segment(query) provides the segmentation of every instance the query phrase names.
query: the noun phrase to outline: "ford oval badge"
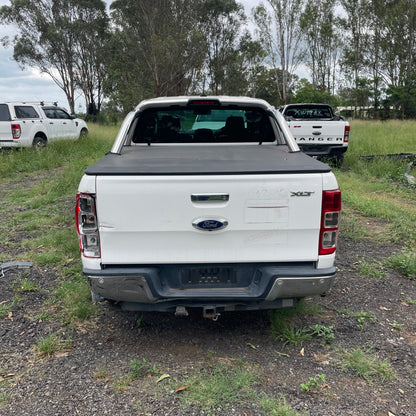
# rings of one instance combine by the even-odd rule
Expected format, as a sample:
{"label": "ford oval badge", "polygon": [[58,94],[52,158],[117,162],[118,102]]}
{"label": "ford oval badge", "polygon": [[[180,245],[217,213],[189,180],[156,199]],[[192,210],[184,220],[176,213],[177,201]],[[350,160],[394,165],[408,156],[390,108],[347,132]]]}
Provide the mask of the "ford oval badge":
{"label": "ford oval badge", "polygon": [[208,218],[199,218],[193,221],[192,223],[193,227],[199,230],[206,231],[217,231],[223,229],[228,225],[228,221],[222,218],[216,218],[210,217]]}

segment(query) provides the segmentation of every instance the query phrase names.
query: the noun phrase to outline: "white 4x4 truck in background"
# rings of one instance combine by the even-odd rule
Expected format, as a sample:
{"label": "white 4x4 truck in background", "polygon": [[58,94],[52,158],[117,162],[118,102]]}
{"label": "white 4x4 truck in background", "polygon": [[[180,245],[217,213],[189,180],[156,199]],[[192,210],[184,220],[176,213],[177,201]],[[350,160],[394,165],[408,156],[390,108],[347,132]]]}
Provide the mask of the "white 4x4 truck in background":
{"label": "white 4x4 truck in background", "polygon": [[337,165],[341,164],[348,147],[350,128],[349,123],[342,117],[334,114],[332,107],[326,104],[289,104],[279,109],[285,118],[296,141],[301,150],[310,156],[332,160]]}
{"label": "white 4x4 truck in background", "polygon": [[263,100],[239,97],[166,97],[143,101],[126,118],[110,151],[105,157],[86,169],[79,186],[76,207],[76,227],[78,232],[84,272],[94,300],[109,300],[120,304],[123,310],[172,311],[179,315],[187,315],[187,308],[202,308],[204,316],[214,318],[222,311],[293,307],[299,298],[326,293],[333,282],[336,271],[334,264],[341,202],[341,195],[335,178],[329,166],[302,153],[295,142],[282,115]]}
{"label": "white 4x4 truck in background", "polygon": [[86,123],[82,120],[70,115],[63,109],[55,105],[46,105],[43,103],[36,104],[23,102],[19,103],[13,102],[11,103],[0,103],[0,148],[25,147],[31,146],[38,147],[42,147],[51,142],[61,139],[70,139],[75,140],[88,134],[88,128]]}

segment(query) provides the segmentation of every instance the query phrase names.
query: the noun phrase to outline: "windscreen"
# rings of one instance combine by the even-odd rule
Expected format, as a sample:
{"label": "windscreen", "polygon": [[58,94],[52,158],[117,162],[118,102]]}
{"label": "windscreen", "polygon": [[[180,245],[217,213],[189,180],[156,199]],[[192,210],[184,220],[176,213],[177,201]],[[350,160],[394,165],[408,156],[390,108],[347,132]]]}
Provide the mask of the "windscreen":
{"label": "windscreen", "polygon": [[148,109],[139,114],[132,142],[137,143],[172,143],[249,142],[272,142],[276,141],[268,114],[263,110],[256,108],[247,108],[205,107],[198,108],[168,109]]}
{"label": "windscreen", "polygon": [[287,108],[284,114],[286,118],[301,119],[328,119],[332,118],[332,113],[329,107],[322,105],[292,105]]}

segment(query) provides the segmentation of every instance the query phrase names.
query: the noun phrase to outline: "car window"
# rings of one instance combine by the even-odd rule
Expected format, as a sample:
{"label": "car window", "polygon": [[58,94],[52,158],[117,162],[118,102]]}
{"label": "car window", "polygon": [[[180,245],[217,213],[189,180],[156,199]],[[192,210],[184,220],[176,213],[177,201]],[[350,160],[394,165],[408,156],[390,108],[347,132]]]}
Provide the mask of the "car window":
{"label": "car window", "polygon": [[290,117],[298,119],[314,119],[331,118],[332,116],[331,112],[328,106],[320,105],[301,105],[295,106],[297,105],[292,105],[286,109],[285,114],[286,117]]}
{"label": "car window", "polygon": [[47,118],[49,118],[53,119],[57,118],[55,112],[55,110],[53,109],[44,109],[46,108],[43,109]]}
{"label": "car window", "polygon": [[7,104],[0,104],[0,121],[10,121],[11,119],[9,111],[8,106]]}
{"label": "car window", "polygon": [[63,110],[58,108],[54,111],[56,112],[56,117],[60,119],[69,119],[71,118],[68,113],[67,113]]}
{"label": "car window", "polygon": [[31,106],[16,106],[14,107],[15,111],[15,114],[17,118],[39,118],[39,116],[35,109]]}
{"label": "car window", "polygon": [[133,137],[133,143],[199,143],[222,142],[271,142],[276,141],[268,114],[259,108],[240,108],[242,109],[204,107],[195,110],[187,109],[151,109],[143,111],[139,116]]}

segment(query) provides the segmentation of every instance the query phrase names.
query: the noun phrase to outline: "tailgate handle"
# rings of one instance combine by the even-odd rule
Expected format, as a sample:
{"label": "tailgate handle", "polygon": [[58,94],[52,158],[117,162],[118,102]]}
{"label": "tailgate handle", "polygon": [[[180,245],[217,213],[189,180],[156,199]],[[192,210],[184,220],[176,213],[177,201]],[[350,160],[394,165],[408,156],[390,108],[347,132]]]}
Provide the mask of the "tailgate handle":
{"label": "tailgate handle", "polygon": [[223,193],[207,193],[205,194],[191,194],[191,201],[194,202],[202,202],[206,203],[215,202],[227,202],[229,199],[229,194]]}
{"label": "tailgate handle", "polygon": [[311,134],[316,135],[320,135],[323,133],[319,132],[314,132]]}

